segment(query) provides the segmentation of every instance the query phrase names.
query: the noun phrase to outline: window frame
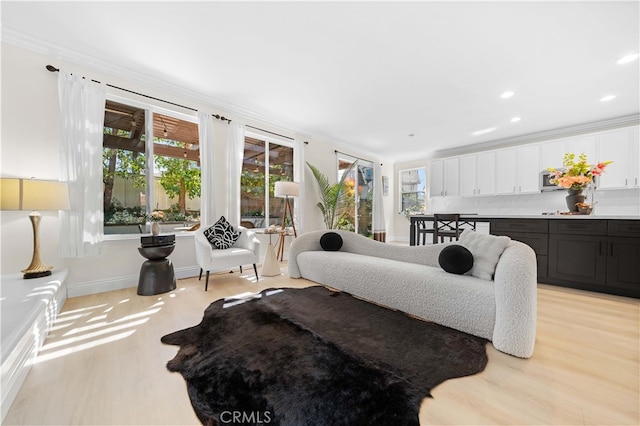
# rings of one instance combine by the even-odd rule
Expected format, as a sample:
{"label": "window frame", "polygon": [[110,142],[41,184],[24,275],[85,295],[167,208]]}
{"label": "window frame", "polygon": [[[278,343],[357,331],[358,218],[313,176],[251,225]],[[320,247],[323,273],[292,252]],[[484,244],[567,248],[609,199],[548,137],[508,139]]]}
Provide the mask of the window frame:
{"label": "window frame", "polygon": [[[142,109],[145,111],[145,178],[146,182],[145,195],[145,210],[149,213],[154,210],[153,204],[155,200],[154,151],[154,135],[153,126],[154,114],[159,114],[173,117],[177,119],[190,122],[199,125],[198,121],[197,112],[191,114],[170,109],[150,103],[121,96],[107,93],[106,97],[106,101],[111,101]],[[137,239],[142,234],[126,233],[120,233],[108,234],[104,233],[104,223],[103,226],[103,236],[104,240],[112,240]],[[179,234],[184,234],[184,231],[172,231],[172,233]],[[145,226],[149,226],[150,222],[147,219]]]}
{"label": "window frame", "polygon": [[[269,218],[270,206],[270,192],[267,190],[270,186],[270,158],[270,144],[280,145],[292,149],[292,157],[294,160],[292,164],[292,181],[295,180],[295,173],[297,166],[295,162],[296,155],[295,154],[296,147],[294,141],[283,138],[252,128],[251,130],[245,130],[245,139],[247,137],[260,140],[265,143],[265,162],[264,166],[265,170],[264,192],[265,196],[264,203],[264,208],[265,214],[263,226],[254,228],[257,230],[263,230],[269,227],[270,217]],[[294,218],[298,216],[298,203],[293,202]],[[242,221],[242,209],[239,213],[239,215]],[[239,194],[241,200],[243,194]],[[243,158],[244,156],[244,149],[243,151]]]}
{"label": "window frame", "polygon": [[[398,209],[399,213],[407,215],[403,207],[404,194],[423,194],[423,209],[418,212],[425,213],[427,204],[427,167],[423,166],[404,169],[398,170]],[[418,190],[414,191],[403,191],[403,181],[402,176],[403,172],[410,172],[412,171],[418,171],[418,175],[422,170],[424,174],[423,184],[424,188],[422,191]],[[419,196],[416,197],[419,199]]]}

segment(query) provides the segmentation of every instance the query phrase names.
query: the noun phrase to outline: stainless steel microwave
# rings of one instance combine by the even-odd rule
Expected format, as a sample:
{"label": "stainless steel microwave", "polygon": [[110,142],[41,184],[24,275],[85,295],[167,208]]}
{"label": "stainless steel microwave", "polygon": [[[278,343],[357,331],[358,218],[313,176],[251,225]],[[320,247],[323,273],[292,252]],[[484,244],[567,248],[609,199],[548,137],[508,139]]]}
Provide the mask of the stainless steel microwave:
{"label": "stainless steel microwave", "polygon": [[541,174],[541,180],[540,187],[541,191],[545,192],[548,191],[562,190],[565,188],[562,188],[550,182],[550,178],[551,174],[548,170],[544,170]]}

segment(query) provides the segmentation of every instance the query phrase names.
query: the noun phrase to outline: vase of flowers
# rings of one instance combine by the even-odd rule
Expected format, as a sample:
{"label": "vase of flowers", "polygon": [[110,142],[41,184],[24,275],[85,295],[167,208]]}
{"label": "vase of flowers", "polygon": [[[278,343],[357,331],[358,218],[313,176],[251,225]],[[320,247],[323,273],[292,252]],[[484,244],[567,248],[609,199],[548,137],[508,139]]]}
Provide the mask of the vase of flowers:
{"label": "vase of flowers", "polygon": [[154,210],[148,217],[148,218],[152,223],[151,228],[151,232],[153,236],[159,235],[160,231],[160,227],[159,222],[163,221],[165,218],[165,214],[163,211],[159,210]]}
{"label": "vase of flowers", "polygon": [[583,192],[587,186],[593,184],[594,178],[605,172],[605,168],[613,161],[600,162],[596,164],[588,164],[586,154],[582,153],[578,156],[578,162],[574,153],[565,153],[563,160],[563,168],[557,170],[552,168],[547,168],[551,173],[549,181],[554,184],[568,190],[566,201],[569,212],[579,213],[579,206],[583,207],[582,211],[586,211],[585,209],[588,205],[585,201],[585,197]]}

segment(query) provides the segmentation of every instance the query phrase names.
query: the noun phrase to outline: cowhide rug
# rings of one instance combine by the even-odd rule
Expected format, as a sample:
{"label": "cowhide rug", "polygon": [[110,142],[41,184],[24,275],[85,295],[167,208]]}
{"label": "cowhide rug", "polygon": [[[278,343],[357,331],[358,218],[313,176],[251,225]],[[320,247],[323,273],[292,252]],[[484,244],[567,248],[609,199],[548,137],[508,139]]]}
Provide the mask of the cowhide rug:
{"label": "cowhide rug", "polygon": [[429,391],[447,379],[475,374],[482,371],[487,363],[486,340],[435,324],[415,319],[402,313],[360,300],[346,293],[334,292],[320,286],[299,289],[266,290],[250,300],[219,300],[207,307],[200,325],[162,336],[163,343],[181,346],[178,353],[166,366],[171,371],[180,372],[186,381],[189,395],[197,416],[206,425],[228,424],[315,425],[419,425],[418,414],[422,398],[431,396]]}

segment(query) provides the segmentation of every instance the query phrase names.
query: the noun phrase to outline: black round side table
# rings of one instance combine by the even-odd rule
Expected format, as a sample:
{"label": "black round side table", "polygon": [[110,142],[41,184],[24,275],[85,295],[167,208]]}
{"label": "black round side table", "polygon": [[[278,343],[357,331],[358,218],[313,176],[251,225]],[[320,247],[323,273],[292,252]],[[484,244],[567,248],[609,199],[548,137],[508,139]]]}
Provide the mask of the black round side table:
{"label": "black round side table", "polygon": [[166,258],[172,253],[175,247],[175,243],[160,246],[140,247],[138,249],[141,255],[147,259],[141,266],[137,294],[145,296],[159,294],[168,292],[176,288],[176,281],[173,266],[170,260]]}

